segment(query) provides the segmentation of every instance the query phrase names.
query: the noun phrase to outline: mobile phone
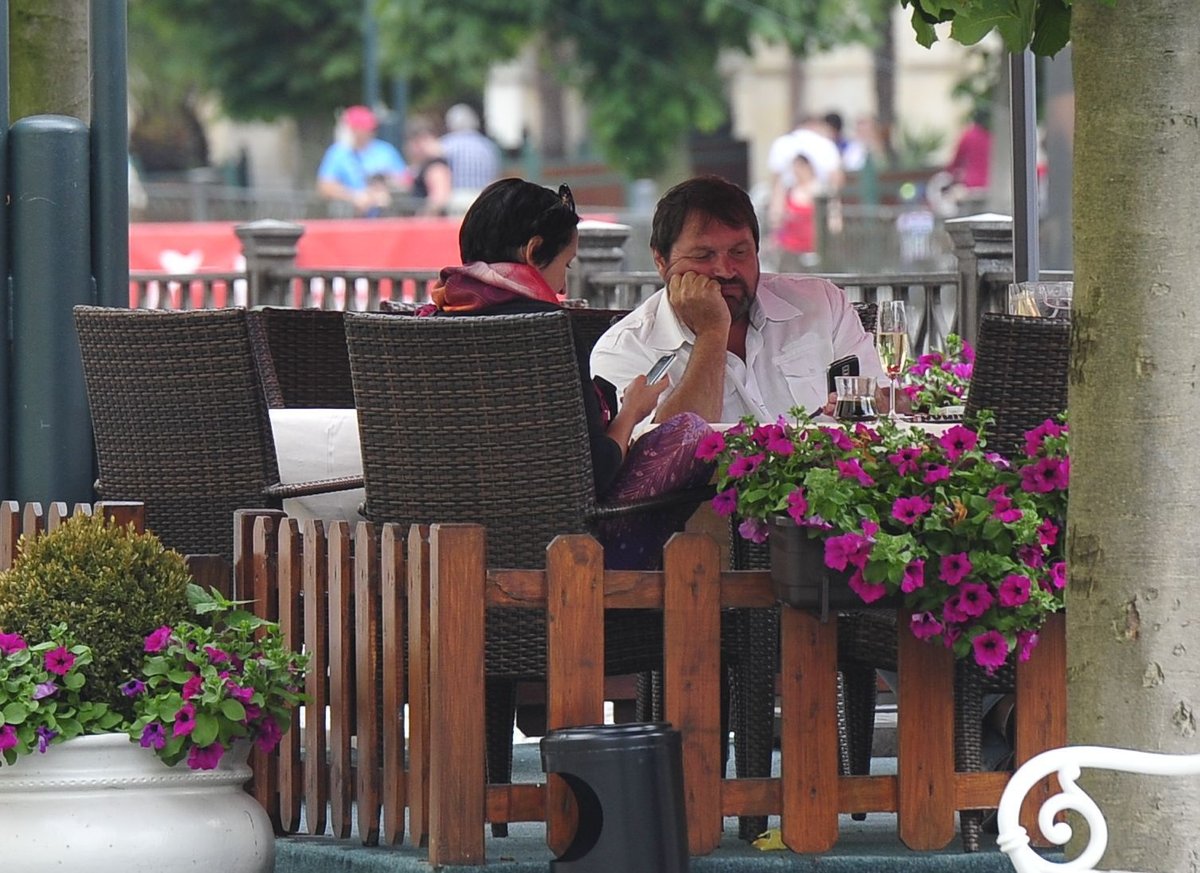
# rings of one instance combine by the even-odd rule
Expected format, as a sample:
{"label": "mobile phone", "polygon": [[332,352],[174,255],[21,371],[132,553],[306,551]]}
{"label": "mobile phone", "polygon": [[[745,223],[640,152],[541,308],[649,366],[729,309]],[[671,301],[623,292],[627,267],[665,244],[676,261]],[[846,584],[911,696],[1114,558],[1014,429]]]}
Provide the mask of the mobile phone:
{"label": "mobile phone", "polygon": [[849,355],[835,361],[829,365],[827,376],[828,393],[835,393],[835,376],[858,376],[860,372],[860,363],[856,355]]}
{"label": "mobile phone", "polygon": [[658,359],[646,375],[646,385],[653,385],[664,376],[674,360],[676,356],[677,352],[669,352]]}

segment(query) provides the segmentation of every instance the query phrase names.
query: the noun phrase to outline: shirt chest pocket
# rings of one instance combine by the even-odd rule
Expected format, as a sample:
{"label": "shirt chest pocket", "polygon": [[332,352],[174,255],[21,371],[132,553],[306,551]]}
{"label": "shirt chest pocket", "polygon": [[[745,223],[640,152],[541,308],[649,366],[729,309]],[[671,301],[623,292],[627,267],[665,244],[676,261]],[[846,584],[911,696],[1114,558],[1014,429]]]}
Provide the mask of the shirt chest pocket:
{"label": "shirt chest pocket", "polygon": [[823,376],[826,368],[832,360],[832,346],[826,339],[818,336],[807,335],[784,345],[773,359],[773,363],[780,373],[789,380],[795,379],[806,380],[818,375]]}

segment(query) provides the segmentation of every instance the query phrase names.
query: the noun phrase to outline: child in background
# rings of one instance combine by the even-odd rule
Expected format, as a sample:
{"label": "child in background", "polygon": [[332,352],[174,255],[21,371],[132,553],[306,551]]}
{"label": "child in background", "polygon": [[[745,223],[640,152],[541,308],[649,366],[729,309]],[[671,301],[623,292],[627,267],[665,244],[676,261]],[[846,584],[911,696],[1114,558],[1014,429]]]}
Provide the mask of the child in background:
{"label": "child in background", "polygon": [[784,204],[784,209],[774,233],[774,240],[780,250],[780,272],[793,272],[812,265],[816,259],[816,231],[815,209],[818,186],[817,177],[811,162],[804,154],[798,153],[793,160],[794,184],[788,189]]}

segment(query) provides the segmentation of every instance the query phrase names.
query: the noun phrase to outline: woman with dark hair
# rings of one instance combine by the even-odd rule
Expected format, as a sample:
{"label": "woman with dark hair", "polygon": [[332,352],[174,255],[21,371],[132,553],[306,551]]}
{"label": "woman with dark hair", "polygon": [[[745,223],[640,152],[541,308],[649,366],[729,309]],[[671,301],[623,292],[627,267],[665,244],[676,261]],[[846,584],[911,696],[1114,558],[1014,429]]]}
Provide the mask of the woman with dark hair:
{"label": "woman with dark hair", "polygon": [[[465,214],[458,237],[463,265],[444,268],[431,296],[433,303],[421,311],[422,315],[501,315],[548,311],[560,308],[568,270],[578,248],[578,216],[570,189],[562,184],[557,192],[521,179],[510,178],[496,181],[484,189]],[[597,496],[611,502],[621,502],[693,487],[709,480],[713,465],[695,458],[696,444],[712,430],[699,416],[688,413],[669,419],[630,445],[633,428],[653,411],[660,395],[669,385],[668,378],[649,386],[644,375],[634,378],[619,400],[611,383],[590,377],[589,349],[577,343],[577,354],[583,386]],[[660,513],[653,524],[611,522],[599,532],[609,569],[652,569],[661,566],[661,549],[667,538],[682,526],[695,507],[689,506],[675,512]]]}

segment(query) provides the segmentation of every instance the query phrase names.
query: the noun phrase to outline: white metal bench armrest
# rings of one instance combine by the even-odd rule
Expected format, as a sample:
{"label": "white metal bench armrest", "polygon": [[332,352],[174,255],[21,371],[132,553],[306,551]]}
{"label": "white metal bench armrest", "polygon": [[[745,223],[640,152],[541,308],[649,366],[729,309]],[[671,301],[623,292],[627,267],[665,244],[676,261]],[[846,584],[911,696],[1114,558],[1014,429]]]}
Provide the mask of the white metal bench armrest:
{"label": "white metal bench armrest", "polygon": [[[1069,746],[1046,751],[1032,758],[1016,771],[1005,788],[998,807],[998,846],[1007,855],[1017,873],[1095,873],[1095,867],[1107,849],[1108,833],[1107,824],[1098,806],[1076,783],[1083,768],[1090,768],[1153,775],[1194,775],[1200,773],[1200,755],[1183,755],[1147,752],[1099,746]],[[1025,796],[1042,779],[1051,774],[1057,775],[1062,791],[1048,798],[1038,811],[1038,827],[1048,840],[1057,845],[1065,845],[1073,833],[1070,824],[1054,821],[1059,812],[1074,810],[1082,816],[1090,829],[1089,840],[1080,855],[1073,860],[1062,862],[1044,858],[1031,848],[1026,831],[1019,823],[1020,809]]]}

